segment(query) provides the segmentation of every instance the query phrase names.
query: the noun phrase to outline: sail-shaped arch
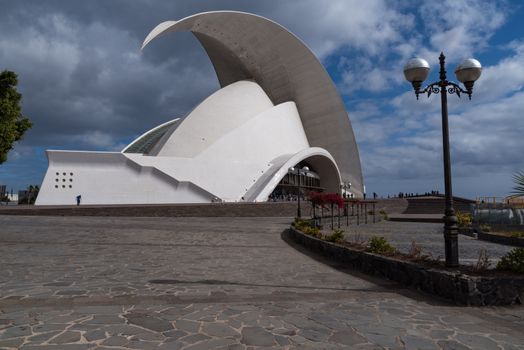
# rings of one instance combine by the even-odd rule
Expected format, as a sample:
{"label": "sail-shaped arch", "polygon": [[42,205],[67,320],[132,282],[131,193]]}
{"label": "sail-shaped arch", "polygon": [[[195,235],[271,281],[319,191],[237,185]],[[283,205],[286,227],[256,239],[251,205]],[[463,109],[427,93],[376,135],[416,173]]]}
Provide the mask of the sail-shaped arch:
{"label": "sail-shaped arch", "polygon": [[215,69],[220,85],[224,87],[235,82],[243,80],[253,80],[261,86],[275,105],[289,101],[295,101],[309,144],[313,147],[319,147],[327,150],[335,159],[341,174],[342,181],[351,183],[353,192],[359,197],[363,192],[363,181],[359,153],[352,127],[344,104],[331,78],[314,54],[302,41],[284,27],[266,18],[254,14],[232,11],[216,11],[196,14],[177,21],[169,21],[161,23],[151,31],[144,41],[142,48],[159,36],[172,32],[191,31],[200,42],[207,53]]}

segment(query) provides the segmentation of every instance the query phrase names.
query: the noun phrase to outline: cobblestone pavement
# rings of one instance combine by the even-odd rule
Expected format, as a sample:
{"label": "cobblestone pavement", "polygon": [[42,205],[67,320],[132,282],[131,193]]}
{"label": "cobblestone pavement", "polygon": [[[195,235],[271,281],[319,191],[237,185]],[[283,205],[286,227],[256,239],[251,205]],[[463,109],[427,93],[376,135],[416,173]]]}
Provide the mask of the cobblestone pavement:
{"label": "cobblestone pavement", "polygon": [[[345,230],[347,240],[352,242],[370,239],[373,236],[381,236],[385,238],[400,251],[408,254],[413,240],[423,248],[423,252],[437,258],[444,259],[444,247],[443,224],[436,223],[399,222],[391,221],[381,221],[374,224],[372,223],[356,225],[353,221],[349,227],[342,225],[341,228]],[[485,249],[494,267],[496,262],[505,254],[514,247],[475,239],[471,237],[463,235],[459,235],[459,256],[461,264],[476,264],[478,260],[480,250]],[[327,226],[330,227],[330,220]]]}
{"label": "cobblestone pavement", "polygon": [[280,235],[290,221],[282,218],[158,218],[36,217],[0,217],[0,349],[249,349],[282,348],[317,349],[524,349],[524,308],[519,306],[479,308],[457,307],[386,281],[376,280],[326,264],[321,258],[305,254],[282,240]]}

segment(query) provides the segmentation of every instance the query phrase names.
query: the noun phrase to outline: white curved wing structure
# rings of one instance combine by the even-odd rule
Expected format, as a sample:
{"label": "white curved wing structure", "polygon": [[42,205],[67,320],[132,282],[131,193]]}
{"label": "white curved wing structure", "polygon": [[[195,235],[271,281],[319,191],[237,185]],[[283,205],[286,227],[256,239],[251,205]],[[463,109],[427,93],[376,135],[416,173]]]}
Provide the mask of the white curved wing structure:
{"label": "white curved wing structure", "polygon": [[145,39],[142,48],[157,37],[171,32],[190,31],[196,36],[208,54],[216,71],[221,86],[225,86],[239,80],[252,79],[260,85],[275,104],[293,100],[296,104],[310,145],[323,148],[332,154],[338,165],[344,182],[351,182],[353,191],[359,196],[363,193],[363,182],[358,149],[346,109],[334,84],[322,65],[308,47],[287,29],[274,22],[259,16],[242,12],[226,11],[218,11],[196,14],[177,21],[163,22],[153,29]]}
{"label": "white curved wing structure", "polygon": [[318,176],[320,184],[311,184],[329,192],[338,192],[341,181],[351,182],[353,193],[359,197],[362,192],[362,178],[357,148],[347,113],[331,80],[319,62],[304,44],[281,26],[264,18],[249,14],[234,12],[209,12],[195,15],[176,22],[172,21],[161,23],[146,38],[144,45],[160,35],[173,31],[190,30],[197,36],[211,58],[222,87],[207,98],[185,117],[169,121],[141,135],[121,152],[89,152],[47,151],[49,166],[37,201],[38,205],[73,204],[77,195],[82,195],[82,204],[192,203],[216,201],[265,201],[288,173],[288,169],[293,166],[307,164]]}

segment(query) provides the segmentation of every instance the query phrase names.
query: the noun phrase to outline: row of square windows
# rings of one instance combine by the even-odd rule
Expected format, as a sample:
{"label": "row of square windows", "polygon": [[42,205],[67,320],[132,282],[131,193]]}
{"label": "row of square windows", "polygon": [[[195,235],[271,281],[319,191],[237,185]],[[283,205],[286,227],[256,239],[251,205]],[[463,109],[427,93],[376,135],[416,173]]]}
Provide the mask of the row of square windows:
{"label": "row of square windows", "polygon": [[[56,175],[58,176],[61,174],[58,172],[56,172]],[[66,176],[66,172],[63,172],[62,175],[65,176]],[[71,172],[68,174],[71,176],[73,176],[73,173]]]}
{"label": "row of square windows", "polygon": [[[55,182],[59,182],[59,179],[57,178],[56,177]],[[62,179],[62,182],[66,182],[66,179]],[[70,182],[73,182],[73,179],[69,179]]]}
{"label": "row of square windows", "polygon": [[[62,185],[62,188],[66,188],[66,185]],[[59,188],[59,186],[57,185],[55,185],[55,188]],[[67,186],[70,188],[72,188],[72,185]]]}

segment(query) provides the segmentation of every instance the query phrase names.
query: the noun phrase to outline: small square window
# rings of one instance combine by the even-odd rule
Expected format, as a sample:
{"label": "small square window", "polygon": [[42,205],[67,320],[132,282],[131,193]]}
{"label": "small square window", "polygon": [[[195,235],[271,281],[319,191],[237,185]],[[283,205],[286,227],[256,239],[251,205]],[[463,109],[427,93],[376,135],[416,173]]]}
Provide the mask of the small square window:
{"label": "small square window", "polygon": [[62,185],[62,188],[65,188],[65,185]]}
{"label": "small square window", "polygon": [[73,176],[73,173],[71,171],[70,176]]}
{"label": "small square window", "polygon": [[69,188],[72,188],[72,185],[69,185]]}
{"label": "small square window", "polygon": [[64,177],[66,174],[64,171],[63,173]]}
{"label": "small square window", "polygon": [[59,172],[56,172],[57,177],[59,174]]}
{"label": "small square window", "polygon": [[72,182],[74,180],[70,178],[69,181]]}
{"label": "small square window", "polygon": [[58,185],[55,185],[55,188],[58,188]]}
{"label": "small square window", "polygon": [[59,180],[60,179],[56,178],[55,181],[58,182]]}

